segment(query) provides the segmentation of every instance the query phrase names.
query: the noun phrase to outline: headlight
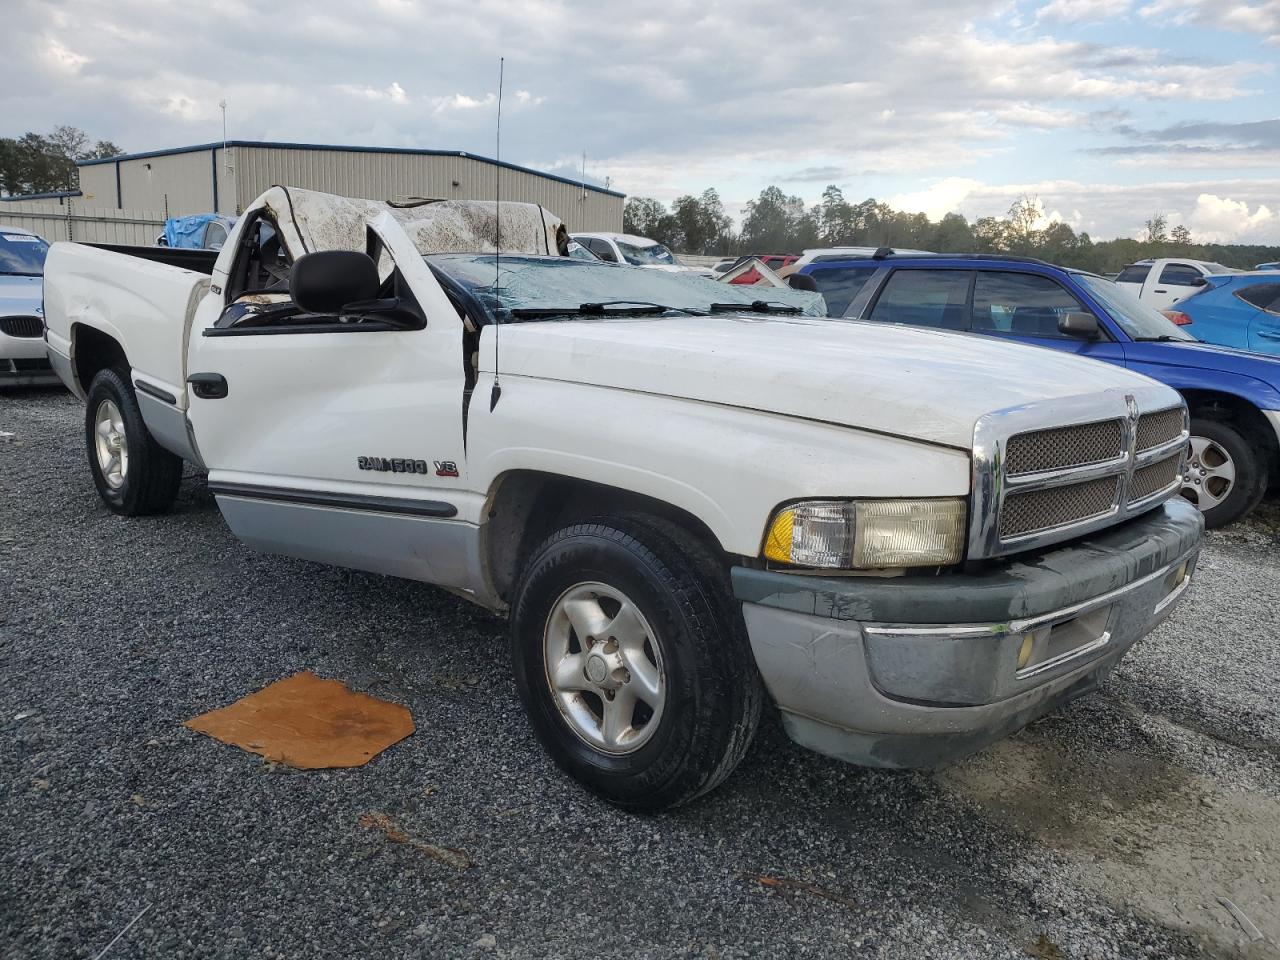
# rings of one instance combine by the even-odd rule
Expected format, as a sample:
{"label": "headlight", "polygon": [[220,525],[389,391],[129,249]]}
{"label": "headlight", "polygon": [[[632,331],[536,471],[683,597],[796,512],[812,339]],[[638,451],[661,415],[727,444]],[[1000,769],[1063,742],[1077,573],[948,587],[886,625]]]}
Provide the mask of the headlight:
{"label": "headlight", "polygon": [[775,512],[765,539],[764,556],[768,559],[804,566],[828,568],[878,568],[949,565],[962,560],[968,509],[964,498],[939,499],[843,501],[807,501],[788,505]]}

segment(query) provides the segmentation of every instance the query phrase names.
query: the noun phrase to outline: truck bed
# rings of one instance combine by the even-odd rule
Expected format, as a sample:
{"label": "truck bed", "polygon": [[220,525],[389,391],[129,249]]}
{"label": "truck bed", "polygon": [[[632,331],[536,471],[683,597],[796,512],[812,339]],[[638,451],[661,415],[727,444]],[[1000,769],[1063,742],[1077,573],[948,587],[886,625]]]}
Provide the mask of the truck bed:
{"label": "truck bed", "polygon": [[135,382],[143,381],[176,398],[179,409],[186,409],[185,360],[190,325],[197,306],[207,290],[216,254],[211,251],[188,251],[163,248],[54,243],[46,260],[44,287],[46,329],[50,351],[69,361],[63,368],[72,368],[72,343],[76,327],[90,327],[114,339],[124,351]]}

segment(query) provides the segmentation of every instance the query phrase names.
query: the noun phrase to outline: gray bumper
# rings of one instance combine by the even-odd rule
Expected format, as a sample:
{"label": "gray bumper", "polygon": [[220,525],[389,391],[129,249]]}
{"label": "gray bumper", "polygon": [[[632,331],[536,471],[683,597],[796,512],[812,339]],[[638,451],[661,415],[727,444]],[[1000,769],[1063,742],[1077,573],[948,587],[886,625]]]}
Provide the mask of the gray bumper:
{"label": "gray bumper", "polygon": [[1199,511],[1179,498],[1135,520],[1064,546],[1009,560],[978,573],[932,576],[826,578],[738,567],[733,572],[735,595],[741,601],[755,659],[792,738],[807,747],[867,766],[930,767],[958,758],[1010,733],[1096,685],[1132,645],[1168,615],[1190,584],[1204,524]]}

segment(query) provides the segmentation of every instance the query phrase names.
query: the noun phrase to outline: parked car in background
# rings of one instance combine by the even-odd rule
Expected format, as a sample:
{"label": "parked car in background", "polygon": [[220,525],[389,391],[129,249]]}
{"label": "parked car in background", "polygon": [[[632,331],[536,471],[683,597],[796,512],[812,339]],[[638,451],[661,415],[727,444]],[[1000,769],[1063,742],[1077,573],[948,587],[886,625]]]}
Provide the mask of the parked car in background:
{"label": "parked car in background", "polygon": [[1280,271],[1280,261],[1273,261],[1257,264],[1255,269],[1259,271]]}
{"label": "parked car in background", "polygon": [[673,272],[687,272],[710,277],[715,276],[710,269],[682,264],[671,250],[657,241],[633,235],[607,232],[571,233],[570,238],[585,246],[599,259],[607,262],[662,269]]}
{"label": "parked car in background", "polygon": [[1165,310],[1180,300],[1193,294],[1206,283],[1207,277],[1238,272],[1218,263],[1180,258],[1162,258],[1138,261],[1125,267],[1115,278],[1116,283],[1156,310]]}
{"label": "parked car in background", "polygon": [[858,258],[872,258],[878,253],[884,252],[915,255],[929,255],[929,251],[905,248],[901,249],[882,247],[858,246],[836,246],[834,247],[804,249],[794,265],[797,271],[811,263],[817,262]]}
{"label": "parked car in background", "polygon": [[[1248,514],[1280,475],[1280,359],[1198,342],[1186,326],[1181,328],[1110,279],[1030,259],[981,255],[887,256],[815,263],[801,269],[826,297],[829,316],[894,323],[1016,340],[1120,365],[1162,381],[1183,393],[1190,411],[1191,455],[1182,473],[1181,493],[1201,509],[1209,527],[1223,526]],[[937,341],[936,350],[962,352],[961,344],[951,339]]]}
{"label": "parked car in background", "polygon": [[597,261],[600,259],[586,247],[582,244],[572,239],[568,242],[567,255],[574,259],[592,261]]}
{"label": "parked car in background", "polygon": [[225,243],[230,231],[234,226],[236,218],[210,213],[168,219],[165,224],[164,233],[156,239],[157,245],[181,249],[191,249],[220,250]]}
{"label": "parked car in background", "polygon": [[[744,756],[766,702],[799,744],[875,767],[932,767],[973,751],[1098,686],[1133,645],[1170,613],[1193,582],[1204,520],[1174,494],[1187,443],[1184,406],[1176,391],[1127,371],[1014,344],[964,337],[956,357],[939,354],[923,331],[830,322],[816,293],[735,287],[698,277],[562,257],[555,215],[527,203],[502,205],[504,256],[493,256],[494,204],[454,201],[413,210],[275,186],[250,206],[220,254],[190,257],[191,270],[162,262],[177,251],[55,244],[48,266],[49,347],[60,377],[84,401],[87,468],[106,508],[126,516],[163,512],[173,504],[186,459],[207,469],[209,490],[236,536],[261,550],[438,584],[509,617],[512,669],[533,730],[559,765],[615,804],[647,810],[675,805],[714,789]],[[265,269],[254,226],[267,218],[284,246],[283,278]],[[1094,510],[1091,485],[1111,483],[1127,494],[1113,511]],[[1135,429],[1142,450],[1120,456]]]}
{"label": "parked car in background", "polygon": [[[774,272],[798,262],[798,255],[747,255],[727,261],[722,261],[712,268],[712,272],[717,276],[723,275],[746,261],[759,261]],[[754,267],[728,281],[733,284],[744,285],[753,285],[759,282],[761,275]]]}
{"label": "parked car in background", "polygon": [[1200,341],[1266,354],[1280,355],[1280,273],[1272,270],[1209,276],[1206,284],[1191,296],[1176,303],[1173,309],[1164,312],[1175,324],[1194,327],[1190,332]]}
{"label": "parked car in background", "polygon": [[47,356],[44,338],[43,305],[43,269],[49,246],[44,239],[28,230],[0,225],[0,385],[26,385],[57,382]]}

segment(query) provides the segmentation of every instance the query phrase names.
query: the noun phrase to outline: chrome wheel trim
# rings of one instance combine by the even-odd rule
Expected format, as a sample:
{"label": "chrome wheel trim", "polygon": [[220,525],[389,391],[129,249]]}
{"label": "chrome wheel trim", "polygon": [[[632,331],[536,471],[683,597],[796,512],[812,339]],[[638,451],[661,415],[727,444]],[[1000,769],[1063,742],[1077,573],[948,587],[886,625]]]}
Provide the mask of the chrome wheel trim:
{"label": "chrome wheel trim", "polygon": [[1222,445],[1206,437],[1192,436],[1189,441],[1190,449],[1184,468],[1181,492],[1184,497],[1197,505],[1202,512],[1218,506],[1229,497],[1236,483],[1236,468],[1233,459]]}
{"label": "chrome wheel trim", "polygon": [[547,685],[567,725],[584,743],[608,755],[623,755],[636,751],[651,739],[657,729],[665,706],[666,683],[660,642],[635,603],[618,589],[599,582],[583,582],[570,587],[553,604],[544,629],[544,662]]}
{"label": "chrome wheel trim", "polygon": [[112,400],[107,399],[100,403],[95,414],[95,450],[100,471],[108,487],[114,490],[123,487],[128,469],[128,444],[122,414]]}

